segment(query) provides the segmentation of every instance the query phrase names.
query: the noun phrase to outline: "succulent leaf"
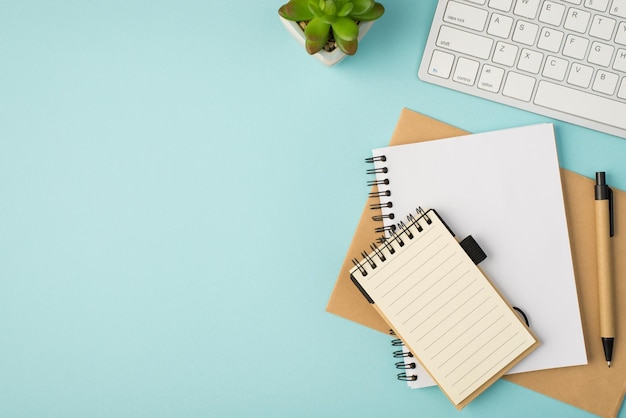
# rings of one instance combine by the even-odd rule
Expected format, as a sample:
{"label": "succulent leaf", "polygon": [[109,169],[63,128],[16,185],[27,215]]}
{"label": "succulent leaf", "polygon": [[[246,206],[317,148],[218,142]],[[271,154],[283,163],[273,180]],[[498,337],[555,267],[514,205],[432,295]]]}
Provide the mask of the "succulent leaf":
{"label": "succulent leaf", "polygon": [[319,17],[324,15],[324,14],[320,9],[318,0],[308,0],[308,5],[309,9],[313,16]]}
{"label": "succulent leaf", "polygon": [[374,7],[369,11],[365,13],[357,15],[353,13],[349,16],[355,19],[361,21],[371,21],[375,20],[379,18],[383,15],[385,10],[381,3],[375,3]]}
{"label": "succulent leaf", "polygon": [[327,15],[331,16],[335,16],[337,13],[337,6],[334,0],[320,0],[319,5],[320,10],[324,12]]}
{"label": "succulent leaf", "polygon": [[359,15],[364,14],[368,12],[373,8],[375,4],[375,0],[352,0],[353,8],[351,15]]}
{"label": "succulent leaf", "polygon": [[280,7],[279,12],[278,10],[280,16],[288,20],[296,21],[300,21],[309,20],[313,18],[313,14],[310,9],[308,0],[290,0],[289,2]]}
{"label": "succulent leaf", "polygon": [[336,16],[327,15],[323,15],[321,18],[328,24],[330,25],[334,24],[338,17]]}
{"label": "succulent leaf", "polygon": [[354,8],[353,3],[349,2],[343,5],[337,14],[339,17],[343,17],[347,16],[352,12],[353,8]]}
{"label": "succulent leaf", "polygon": [[306,25],[305,32],[306,41],[305,43],[306,49],[309,54],[314,54],[320,51],[324,46],[328,40],[330,29],[330,25],[320,18],[314,18]]}
{"label": "succulent leaf", "polygon": [[336,36],[335,38],[337,45],[341,51],[342,51],[347,55],[353,55],[357,52],[358,43],[357,39],[351,40],[353,41],[348,41]]}
{"label": "succulent leaf", "polygon": [[336,38],[341,38],[346,41],[351,41],[357,39],[359,30],[357,24],[351,19],[347,17],[341,17],[343,18],[338,18],[336,22],[332,24],[332,28]]}

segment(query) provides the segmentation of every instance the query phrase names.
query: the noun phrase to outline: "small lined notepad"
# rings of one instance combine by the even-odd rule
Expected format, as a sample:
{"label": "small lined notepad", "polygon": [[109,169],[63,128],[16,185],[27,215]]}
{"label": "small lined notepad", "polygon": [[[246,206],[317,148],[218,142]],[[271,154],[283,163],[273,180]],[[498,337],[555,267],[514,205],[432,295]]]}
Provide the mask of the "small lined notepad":
{"label": "small lined notepad", "polygon": [[454,404],[460,408],[470,401],[539,344],[517,315],[470,258],[434,210],[430,210],[411,222],[369,254],[351,270],[351,278],[423,365]]}

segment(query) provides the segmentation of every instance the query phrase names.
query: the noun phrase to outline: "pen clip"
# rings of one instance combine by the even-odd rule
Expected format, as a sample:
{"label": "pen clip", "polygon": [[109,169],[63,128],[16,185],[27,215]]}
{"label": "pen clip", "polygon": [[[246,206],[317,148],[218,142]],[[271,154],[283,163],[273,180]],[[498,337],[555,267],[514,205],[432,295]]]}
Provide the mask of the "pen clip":
{"label": "pen clip", "polygon": [[614,207],[613,190],[609,187],[607,187],[608,191],[609,208],[610,230],[610,237],[614,237],[614,229],[615,225],[614,218]]}

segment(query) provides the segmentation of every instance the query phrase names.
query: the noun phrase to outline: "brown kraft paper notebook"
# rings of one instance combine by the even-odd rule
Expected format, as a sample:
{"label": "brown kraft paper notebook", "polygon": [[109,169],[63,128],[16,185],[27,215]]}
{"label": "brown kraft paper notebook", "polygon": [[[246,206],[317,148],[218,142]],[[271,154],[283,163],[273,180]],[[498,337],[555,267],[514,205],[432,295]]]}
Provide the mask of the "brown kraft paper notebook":
{"label": "brown kraft paper notebook", "polygon": [[[607,368],[600,340],[595,238],[594,197],[594,180],[564,169],[561,173],[569,232],[588,360],[589,365],[537,371],[504,376],[504,379],[598,415],[606,417],[617,417],[626,389],[626,343],[620,344],[619,336],[626,336],[626,303],[626,280],[615,280],[615,293],[617,310],[616,321],[616,345],[611,368]],[[373,211],[366,205],[357,227],[326,309],[329,312],[387,334],[390,328],[351,282],[349,272],[352,267],[352,258],[357,258],[380,234],[374,232],[379,223],[372,220]],[[389,145],[397,145],[463,135],[467,132],[404,108]],[[626,253],[626,235],[620,232],[626,223],[626,211],[621,209],[626,207],[626,192],[614,188],[616,233],[612,241],[615,278],[626,278],[626,258],[616,256]]]}

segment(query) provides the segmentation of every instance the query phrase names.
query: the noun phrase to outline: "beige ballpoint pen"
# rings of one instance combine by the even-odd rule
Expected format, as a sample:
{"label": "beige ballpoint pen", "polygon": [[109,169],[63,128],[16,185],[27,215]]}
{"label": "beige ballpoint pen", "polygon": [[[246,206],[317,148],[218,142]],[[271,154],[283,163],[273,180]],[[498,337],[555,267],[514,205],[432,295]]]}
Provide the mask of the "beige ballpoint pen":
{"label": "beige ballpoint pen", "polygon": [[611,365],[615,336],[614,314],[615,316],[614,299],[613,270],[611,252],[611,239],[614,234],[613,193],[606,183],[605,172],[596,172],[595,199],[596,238],[597,248],[597,264],[600,317],[600,334],[608,367]]}

